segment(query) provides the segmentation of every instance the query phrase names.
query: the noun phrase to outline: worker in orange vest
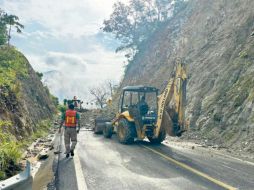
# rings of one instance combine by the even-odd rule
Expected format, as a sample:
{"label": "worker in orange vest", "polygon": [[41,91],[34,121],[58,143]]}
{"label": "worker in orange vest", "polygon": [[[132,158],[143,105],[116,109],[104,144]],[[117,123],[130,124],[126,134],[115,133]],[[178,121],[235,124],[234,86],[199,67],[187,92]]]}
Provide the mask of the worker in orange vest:
{"label": "worker in orange vest", "polygon": [[[64,129],[64,139],[66,151],[66,158],[68,158],[71,153],[71,156],[74,156],[74,150],[77,143],[77,134],[79,133],[80,127],[80,116],[77,111],[74,110],[74,106],[75,105],[71,104],[68,106],[69,108],[66,112],[62,114],[62,119],[60,124],[59,133],[61,133],[61,129],[64,124],[65,131]],[[71,142],[71,147],[70,144],[70,140]]]}

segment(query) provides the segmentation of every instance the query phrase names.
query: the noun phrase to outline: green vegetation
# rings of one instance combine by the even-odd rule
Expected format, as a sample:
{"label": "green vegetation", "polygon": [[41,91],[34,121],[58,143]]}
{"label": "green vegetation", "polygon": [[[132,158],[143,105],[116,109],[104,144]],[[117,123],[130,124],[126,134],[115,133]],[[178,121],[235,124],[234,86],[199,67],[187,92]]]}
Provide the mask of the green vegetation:
{"label": "green vegetation", "polygon": [[5,127],[3,126],[10,127],[12,126],[12,122],[11,121],[1,120],[0,121],[0,128]]}
{"label": "green vegetation", "polygon": [[59,104],[59,99],[58,98],[51,94],[50,93],[50,98],[55,106],[56,108]]}
{"label": "green vegetation", "polygon": [[239,57],[242,58],[247,58],[248,57],[248,53],[246,51],[242,51],[239,53]]}
{"label": "green vegetation", "polygon": [[44,88],[47,94],[50,98],[54,106],[57,108],[57,107],[59,104],[59,99],[50,93],[50,91],[48,87],[46,86],[44,86]]}
{"label": "green vegetation", "polygon": [[223,134],[226,134],[222,137],[226,140],[224,141],[229,141],[234,137],[235,133],[234,131],[227,131],[227,132]]}
{"label": "green vegetation", "polygon": [[60,104],[58,106],[58,111],[61,111],[59,112],[64,113],[67,109],[68,108],[64,105]]}
{"label": "green vegetation", "polygon": [[214,121],[218,122],[222,122],[221,121],[223,117],[223,115],[218,113],[215,113],[213,117],[214,119]]}
{"label": "green vegetation", "polygon": [[37,75],[40,79],[41,80],[43,76],[43,73],[37,72],[36,73]]}
{"label": "green vegetation", "polygon": [[[17,142],[13,140],[14,136],[10,134],[6,133],[0,132],[0,172],[0,180],[6,178],[6,171],[10,165],[17,165],[17,164],[20,159],[22,154],[20,148],[20,144]],[[3,121],[2,124],[4,123]]]}
{"label": "green vegetation", "polygon": [[20,84],[17,82],[17,78],[24,78],[28,76],[28,62],[23,55],[14,48],[8,47],[2,47],[0,53],[0,87],[4,86],[9,88],[14,92],[18,92]]}
{"label": "green vegetation", "polygon": [[5,13],[0,9],[0,45],[2,45],[6,43],[8,38],[7,35],[7,26],[4,22],[4,19],[3,18]]}
{"label": "green vegetation", "polygon": [[37,130],[35,130],[33,135],[32,136],[32,140],[33,140],[43,137],[47,135],[52,125],[51,121],[49,120],[44,120],[42,121],[38,124],[37,125],[35,128]]}
{"label": "green vegetation", "polygon": [[6,170],[8,170],[9,166],[12,165],[18,165],[22,155],[22,151],[34,141],[39,138],[47,136],[52,124],[49,120],[44,120],[38,123],[35,128],[36,129],[32,135],[32,136],[21,141],[16,141],[14,136],[12,134],[8,133],[3,133],[3,128],[1,127],[12,126],[10,121],[4,121],[0,120],[0,172],[0,180],[2,180],[6,178]]}

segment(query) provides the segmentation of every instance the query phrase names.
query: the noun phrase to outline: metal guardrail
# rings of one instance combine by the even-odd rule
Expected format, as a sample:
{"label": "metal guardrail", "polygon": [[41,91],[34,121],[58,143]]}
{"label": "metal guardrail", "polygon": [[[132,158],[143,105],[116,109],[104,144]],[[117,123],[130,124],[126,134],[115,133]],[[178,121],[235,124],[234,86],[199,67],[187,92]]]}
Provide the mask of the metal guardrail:
{"label": "metal guardrail", "polygon": [[57,144],[57,153],[54,160],[55,164],[55,166],[53,170],[55,178],[54,183],[55,188],[56,190],[60,190],[59,187],[59,165],[61,152],[62,146],[62,139],[63,141],[62,137],[63,139],[62,132],[61,134],[57,134],[57,136],[55,138],[55,144]]}
{"label": "metal guardrail", "polygon": [[26,167],[25,171],[22,172],[6,180],[0,182],[0,190],[32,190],[32,185],[33,179],[31,175],[31,165],[29,161],[27,161],[26,166]]}

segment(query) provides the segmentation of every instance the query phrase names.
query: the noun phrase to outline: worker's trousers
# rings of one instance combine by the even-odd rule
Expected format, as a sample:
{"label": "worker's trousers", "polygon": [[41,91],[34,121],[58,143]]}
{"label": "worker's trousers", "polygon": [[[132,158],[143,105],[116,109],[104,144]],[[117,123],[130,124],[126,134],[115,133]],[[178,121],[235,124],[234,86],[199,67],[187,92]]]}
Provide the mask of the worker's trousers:
{"label": "worker's trousers", "polygon": [[[66,154],[70,153],[71,150],[74,150],[77,143],[77,132],[75,127],[65,127],[64,135],[64,139],[66,151]],[[71,141],[71,146],[70,144]]]}

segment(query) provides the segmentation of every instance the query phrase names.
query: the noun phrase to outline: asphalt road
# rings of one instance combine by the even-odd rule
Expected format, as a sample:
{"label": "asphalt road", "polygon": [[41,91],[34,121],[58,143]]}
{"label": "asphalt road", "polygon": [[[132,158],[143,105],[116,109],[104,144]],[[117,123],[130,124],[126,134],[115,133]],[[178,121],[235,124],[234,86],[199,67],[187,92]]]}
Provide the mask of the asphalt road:
{"label": "asphalt road", "polygon": [[123,145],[119,143],[114,134],[112,139],[106,139],[101,135],[96,135],[91,131],[82,130],[78,137],[78,143],[76,151],[75,159],[68,159],[64,158],[63,149],[59,160],[58,181],[58,189],[63,190],[85,190],[81,183],[86,181],[86,188],[89,190],[152,190],[156,189],[163,190],[177,190],[228,189],[243,189],[254,190],[254,164],[247,163],[234,159],[195,150],[183,149],[178,150],[163,144],[161,145],[152,145],[147,142],[136,142],[132,145]]}

